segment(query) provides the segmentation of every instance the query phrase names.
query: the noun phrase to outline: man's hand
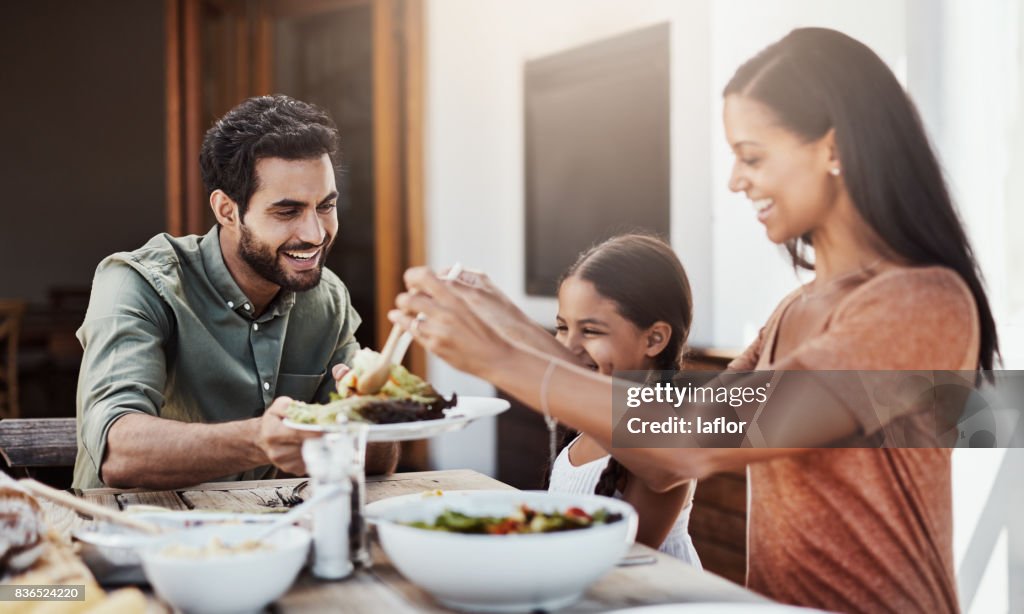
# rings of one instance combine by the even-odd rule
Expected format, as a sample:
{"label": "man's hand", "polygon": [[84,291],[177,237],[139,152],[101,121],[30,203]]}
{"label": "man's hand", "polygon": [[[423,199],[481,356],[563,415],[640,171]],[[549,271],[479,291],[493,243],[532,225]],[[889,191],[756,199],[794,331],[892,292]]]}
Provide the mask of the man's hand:
{"label": "man's hand", "polygon": [[335,381],[335,389],[338,390],[341,380],[347,373],[351,371],[350,367],[342,363],[338,363],[332,367],[332,374]]}
{"label": "man's hand", "polygon": [[283,424],[285,413],[292,399],[288,397],[278,397],[265,412],[261,419],[259,433],[257,439],[257,444],[266,455],[269,461],[283,471],[295,475],[304,475],[306,471],[301,452],[302,443],[306,439],[319,437],[321,433],[297,430],[288,427]]}

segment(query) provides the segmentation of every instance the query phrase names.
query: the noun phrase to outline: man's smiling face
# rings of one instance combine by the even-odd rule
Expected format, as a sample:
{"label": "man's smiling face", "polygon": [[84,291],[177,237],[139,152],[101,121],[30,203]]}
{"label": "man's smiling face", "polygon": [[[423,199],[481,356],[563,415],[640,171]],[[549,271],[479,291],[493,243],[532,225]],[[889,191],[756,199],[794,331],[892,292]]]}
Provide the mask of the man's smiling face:
{"label": "man's smiling face", "polygon": [[311,289],[319,283],[326,257],[338,230],[336,182],[330,157],[325,154],[317,158],[306,160],[288,160],[280,158],[266,158],[258,160],[255,165],[257,189],[250,199],[245,216],[241,219],[238,255],[257,275],[287,291],[303,291]]}

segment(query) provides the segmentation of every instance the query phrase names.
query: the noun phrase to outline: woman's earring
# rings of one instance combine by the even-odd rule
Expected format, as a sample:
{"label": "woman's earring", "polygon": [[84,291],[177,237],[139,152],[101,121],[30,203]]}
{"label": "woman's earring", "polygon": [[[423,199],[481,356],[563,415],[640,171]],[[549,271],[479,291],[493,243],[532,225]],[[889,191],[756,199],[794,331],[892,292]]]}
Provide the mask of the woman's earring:
{"label": "woman's earring", "polygon": [[833,176],[837,177],[839,176],[841,171],[839,167],[834,167],[829,170],[829,173]]}

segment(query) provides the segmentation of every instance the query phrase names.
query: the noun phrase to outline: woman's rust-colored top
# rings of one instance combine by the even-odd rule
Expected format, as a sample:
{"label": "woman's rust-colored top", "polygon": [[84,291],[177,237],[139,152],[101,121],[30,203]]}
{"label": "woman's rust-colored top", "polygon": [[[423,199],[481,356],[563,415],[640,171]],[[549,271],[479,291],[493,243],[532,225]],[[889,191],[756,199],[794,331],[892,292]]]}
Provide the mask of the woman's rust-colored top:
{"label": "woman's rust-colored top", "polygon": [[[816,449],[749,465],[748,585],[752,589],[778,601],[842,612],[942,613],[959,611],[952,550],[951,449],[854,449]],[[772,355],[780,322],[788,306],[801,295],[798,290],[783,300],[751,346],[728,367],[733,370],[976,370],[980,345],[979,319],[972,294],[957,273],[942,267],[889,269],[860,284],[836,305],[822,330],[785,355]],[[858,416],[865,438],[885,425]]]}

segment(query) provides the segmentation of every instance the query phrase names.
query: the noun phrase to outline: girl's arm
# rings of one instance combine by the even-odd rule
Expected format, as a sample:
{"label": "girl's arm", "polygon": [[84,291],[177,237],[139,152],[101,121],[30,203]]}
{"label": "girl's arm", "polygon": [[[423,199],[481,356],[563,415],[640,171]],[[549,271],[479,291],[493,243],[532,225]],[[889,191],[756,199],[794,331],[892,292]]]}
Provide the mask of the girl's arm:
{"label": "girl's arm", "polygon": [[639,522],[636,540],[654,549],[658,549],[668,536],[676,521],[680,512],[692,499],[694,480],[688,481],[681,485],[664,492],[657,492],[651,489],[641,480],[628,475],[622,498],[633,506],[639,514]]}

